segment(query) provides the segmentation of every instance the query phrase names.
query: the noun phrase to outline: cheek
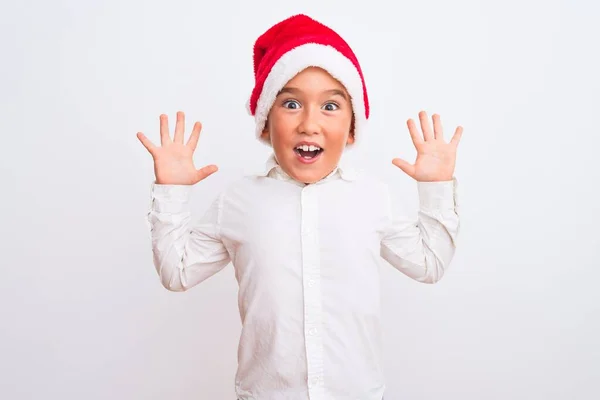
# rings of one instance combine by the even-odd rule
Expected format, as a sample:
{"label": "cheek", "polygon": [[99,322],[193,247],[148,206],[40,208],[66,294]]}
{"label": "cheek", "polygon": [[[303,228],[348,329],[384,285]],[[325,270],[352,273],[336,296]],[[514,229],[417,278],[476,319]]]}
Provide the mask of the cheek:
{"label": "cheek", "polygon": [[343,111],[343,115],[338,115],[335,119],[331,121],[331,128],[336,132],[342,132],[347,135],[351,131],[353,123],[353,115],[349,108]]}
{"label": "cheek", "polygon": [[293,134],[293,130],[291,127],[294,125],[288,119],[284,118],[273,118],[273,119],[269,126],[269,130],[271,139],[271,142],[275,148],[275,146],[286,146],[290,144],[292,140]]}
{"label": "cheek", "polygon": [[275,147],[280,147],[285,144],[285,139],[281,133],[281,129],[279,129],[274,123],[271,128],[270,133],[271,144]]}
{"label": "cheek", "polygon": [[333,141],[338,145],[336,146],[342,148],[346,145],[348,138],[350,135],[351,125],[351,121],[346,119],[341,119],[336,121],[330,128],[330,132],[332,133],[331,137]]}

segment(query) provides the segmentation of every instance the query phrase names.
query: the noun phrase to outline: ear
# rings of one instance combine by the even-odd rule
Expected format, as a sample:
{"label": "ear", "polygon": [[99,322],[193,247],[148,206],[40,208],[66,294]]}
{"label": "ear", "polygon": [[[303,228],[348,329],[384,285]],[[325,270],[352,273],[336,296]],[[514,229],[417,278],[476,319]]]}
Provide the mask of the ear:
{"label": "ear", "polygon": [[268,127],[268,121],[266,121],[265,124],[265,126],[260,136],[261,138],[262,139],[268,142],[270,142],[270,133]]}
{"label": "ear", "polygon": [[355,141],[355,120],[354,115],[352,118],[349,135],[348,137],[347,144],[353,144]]}
{"label": "ear", "polygon": [[355,142],[355,138],[354,133],[352,130],[349,135],[347,140],[347,144],[353,144]]}

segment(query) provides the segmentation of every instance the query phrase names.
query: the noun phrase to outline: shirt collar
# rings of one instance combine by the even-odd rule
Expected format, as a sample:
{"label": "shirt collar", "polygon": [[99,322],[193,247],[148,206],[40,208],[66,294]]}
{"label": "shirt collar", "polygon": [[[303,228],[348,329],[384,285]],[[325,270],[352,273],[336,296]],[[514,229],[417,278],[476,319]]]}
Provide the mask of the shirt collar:
{"label": "shirt collar", "polygon": [[[292,181],[302,186],[305,186],[305,184],[296,180],[288,175],[278,163],[273,152],[267,159],[264,170],[257,174],[258,176],[269,177],[281,180]],[[349,167],[340,161],[337,167],[328,175],[318,182],[322,182],[338,178],[340,178],[346,181],[354,181],[356,178],[356,171],[352,168]]]}

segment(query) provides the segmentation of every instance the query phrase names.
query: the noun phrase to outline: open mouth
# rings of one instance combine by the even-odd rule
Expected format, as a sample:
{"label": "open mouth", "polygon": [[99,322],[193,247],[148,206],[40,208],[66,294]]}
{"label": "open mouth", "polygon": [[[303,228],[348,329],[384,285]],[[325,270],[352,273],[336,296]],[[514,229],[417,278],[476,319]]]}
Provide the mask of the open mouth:
{"label": "open mouth", "polygon": [[306,145],[301,145],[297,146],[294,150],[297,155],[303,160],[308,161],[316,160],[323,151],[323,149],[317,146],[313,145],[308,145],[304,144]]}

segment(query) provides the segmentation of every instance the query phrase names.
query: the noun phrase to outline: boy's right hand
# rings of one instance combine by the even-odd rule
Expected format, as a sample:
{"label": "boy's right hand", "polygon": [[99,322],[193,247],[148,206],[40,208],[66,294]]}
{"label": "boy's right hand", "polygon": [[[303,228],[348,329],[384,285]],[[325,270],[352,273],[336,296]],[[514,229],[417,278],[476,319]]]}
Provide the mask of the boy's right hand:
{"label": "boy's right hand", "polygon": [[152,156],[154,160],[154,170],[157,184],[192,185],[204,179],[218,170],[217,165],[208,165],[198,170],[194,167],[193,160],[193,153],[196,148],[202,126],[200,122],[195,122],[191,135],[185,145],[184,142],[184,127],[185,115],[180,110],[177,114],[177,118],[173,140],[171,140],[168,125],[168,118],[165,114],[160,115],[160,130],[161,146],[156,146],[141,132],[137,132],[137,137]]}

